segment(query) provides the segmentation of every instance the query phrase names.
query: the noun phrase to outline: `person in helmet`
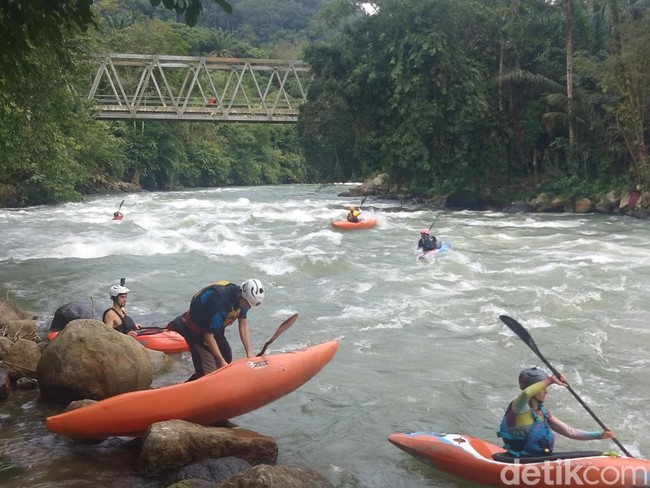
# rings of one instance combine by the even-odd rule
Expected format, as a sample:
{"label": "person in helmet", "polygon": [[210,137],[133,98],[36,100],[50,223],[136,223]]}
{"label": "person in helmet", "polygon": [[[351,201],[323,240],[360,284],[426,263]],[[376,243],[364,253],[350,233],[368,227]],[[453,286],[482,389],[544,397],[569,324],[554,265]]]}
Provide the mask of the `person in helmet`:
{"label": "person in helmet", "polygon": [[361,212],[360,209],[354,206],[350,206],[349,208],[349,212],[347,215],[347,221],[351,222],[356,223],[360,221],[359,217]]}
{"label": "person in helmet", "polygon": [[533,367],[521,371],[518,378],[519,386],[521,392],[508,406],[501,422],[500,429],[497,435],[504,440],[504,448],[515,457],[530,456],[541,456],[553,453],[554,443],[554,432],[572,439],[581,440],[610,439],[615,437],[614,431],[608,429],[604,431],[587,431],[574,428],[556,418],[544,405],[547,393],[547,387],[552,384],[568,387],[565,377],[560,373],[556,376],[548,376],[543,370]]}
{"label": "person in helmet", "polygon": [[225,329],[236,320],[238,321],[239,333],[247,357],[254,357],[251,348],[247,315],[249,310],[260,306],[264,299],[264,287],[258,279],[248,279],[239,285],[225,281],[216,282],[198,291],[191,300],[189,310],[177,317],[167,327],[178,332],[186,339],[189,346],[195,371],[190,380],[198,378],[226,365],[232,361],[232,350],[225,336]]}
{"label": "person in helmet", "polygon": [[112,285],[109,290],[110,297],[113,303],[111,307],[103,312],[102,321],[107,325],[125,334],[133,336],[137,335],[136,330],[143,328],[140,324],[136,324],[133,319],[126,314],[125,309],[128,294],[130,290],[122,285]]}
{"label": "person in helmet", "polygon": [[417,249],[423,252],[427,252],[433,250],[441,248],[435,236],[431,235],[429,229],[424,229],[420,230],[420,238],[417,244]]}

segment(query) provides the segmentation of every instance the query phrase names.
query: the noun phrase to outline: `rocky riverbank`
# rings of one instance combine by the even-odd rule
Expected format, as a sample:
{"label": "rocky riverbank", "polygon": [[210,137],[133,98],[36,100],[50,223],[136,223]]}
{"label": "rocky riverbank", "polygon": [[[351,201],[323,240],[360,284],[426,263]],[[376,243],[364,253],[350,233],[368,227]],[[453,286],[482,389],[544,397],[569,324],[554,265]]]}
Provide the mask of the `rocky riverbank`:
{"label": "rocky riverbank", "polygon": [[629,191],[613,190],[595,202],[586,197],[571,201],[563,198],[550,196],[546,193],[540,193],[534,198],[503,203],[494,194],[481,195],[469,190],[458,190],[447,195],[432,199],[416,198],[409,198],[405,197],[389,186],[387,174],[381,174],[367,180],[357,187],[342,193],[338,196],[359,197],[373,197],[386,200],[397,200],[403,203],[428,206],[453,210],[491,210],[512,213],[544,212],[549,213],[574,213],[583,214],[592,213],[622,215],[640,219],[647,219],[650,215],[650,192],[646,191],[639,187]]}
{"label": "rocky riverbank", "polygon": [[[75,409],[120,393],[150,388],[154,377],[164,371],[172,360],[162,352],[146,349],[130,337],[111,329],[95,319],[68,317],[70,322],[56,326],[67,329],[57,337],[57,348],[48,347],[49,342],[41,340],[36,321],[38,314],[22,310],[8,298],[0,301],[0,403],[8,400],[17,389],[31,389],[43,401],[58,404],[73,400],[65,410]],[[152,424],[141,439],[135,439],[128,448],[138,452],[138,473],[145,479],[158,479],[161,486],[235,488],[333,488],[332,484],[316,471],[305,467],[276,465],[280,447],[275,439],[251,430],[200,425],[180,420],[170,420]],[[11,411],[16,418],[2,420],[20,424],[20,411]],[[2,453],[10,458],[12,453]]]}

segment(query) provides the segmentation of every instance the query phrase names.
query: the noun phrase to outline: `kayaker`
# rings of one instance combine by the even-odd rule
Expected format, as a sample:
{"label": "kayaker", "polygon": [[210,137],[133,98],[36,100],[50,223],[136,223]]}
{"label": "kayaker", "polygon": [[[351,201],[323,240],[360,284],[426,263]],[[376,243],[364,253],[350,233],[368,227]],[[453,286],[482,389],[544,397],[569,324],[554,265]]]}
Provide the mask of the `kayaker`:
{"label": "kayaker", "polygon": [[251,349],[247,315],[250,309],[260,306],[264,298],[264,287],[258,279],[249,279],[239,285],[225,281],[215,282],[197,292],[191,300],[189,310],[173,320],[167,328],[175,330],[185,338],[189,346],[195,371],[190,380],[196,379],[224,366],[232,361],[232,350],[225,336],[225,328],[238,319],[239,333],[247,357],[255,357]]}
{"label": "kayaker", "polygon": [[109,291],[110,297],[113,303],[111,307],[103,312],[102,321],[107,325],[121,332],[135,337],[137,335],[136,331],[142,328],[141,324],[136,324],[132,318],[126,315],[125,308],[128,294],[130,290],[122,285],[115,285],[110,287]]}
{"label": "kayaker", "polygon": [[417,245],[418,249],[424,251],[422,252],[427,252],[433,250],[439,249],[440,247],[435,236],[431,235],[429,229],[421,229],[420,232],[420,238]]}
{"label": "kayaker", "polygon": [[359,222],[359,218],[361,211],[357,207],[351,206],[349,208],[349,212],[347,215],[347,221],[355,223]]}
{"label": "kayaker", "polygon": [[122,220],[124,216],[120,211],[115,211],[113,215],[113,219],[111,220]]}
{"label": "kayaker", "polygon": [[508,452],[516,457],[529,456],[543,456],[553,452],[554,442],[554,432],[575,440],[590,440],[614,438],[615,434],[612,430],[598,431],[587,431],[574,428],[562,422],[552,415],[544,405],[548,387],[551,383],[567,387],[566,379],[562,373],[557,376],[548,376],[543,370],[533,367],[522,371],[519,375],[519,386],[522,391],[508,406],[502,420],[498,436],[504,439],[504,447]]}

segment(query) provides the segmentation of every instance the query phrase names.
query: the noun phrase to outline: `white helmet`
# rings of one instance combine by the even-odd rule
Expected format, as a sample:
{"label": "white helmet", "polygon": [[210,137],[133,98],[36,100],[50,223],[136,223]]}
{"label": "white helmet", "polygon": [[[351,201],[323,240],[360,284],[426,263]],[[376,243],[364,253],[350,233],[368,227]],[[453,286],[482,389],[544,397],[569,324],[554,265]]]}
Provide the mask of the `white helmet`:
{"label": "white helmet", "polygon": [[117,298],[117,296],[121,294],[125,294],[129,293],[129,289],[123,286],[119,285],[115,285],[110,287],[110,297],[113,299]]}
{"label": "white helmet", "polygon": [[242,283],[240,287],[241,295],[252,307],[259,307],[264,299],[264,291],[262,283],[256,279],[248,279]]}

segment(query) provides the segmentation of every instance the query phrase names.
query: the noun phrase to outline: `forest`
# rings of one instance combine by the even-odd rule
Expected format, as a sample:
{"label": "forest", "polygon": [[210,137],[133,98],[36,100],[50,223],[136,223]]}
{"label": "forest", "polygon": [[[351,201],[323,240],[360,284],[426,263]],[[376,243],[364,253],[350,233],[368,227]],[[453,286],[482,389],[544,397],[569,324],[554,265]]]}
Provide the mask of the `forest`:
{"label": "forest", "polygon": [[[0,207],[20,207],[78,200],[121,181],[146,190],[171,190],[190,187],[353,181],[386,172],[396,192],[407,197],[431,198],[458,189],[508,197],[544,192],[569,197],[597,197],[614,188],[623,191],[650,184],[648,163],[650,98],[650,0],[380,0],[369,4],[346,0],[62,0],[58,2],[19,0],[0,4],[0,41],[5,47],[0,64]],[[306,102],[300,109],[298,124],[258,124],[101,121],[96,118],[93,101],[86,98],[94,70],[91,58],[108,53],[128,53],[251,58],[300,59],[310,64],[311,75]]]}

